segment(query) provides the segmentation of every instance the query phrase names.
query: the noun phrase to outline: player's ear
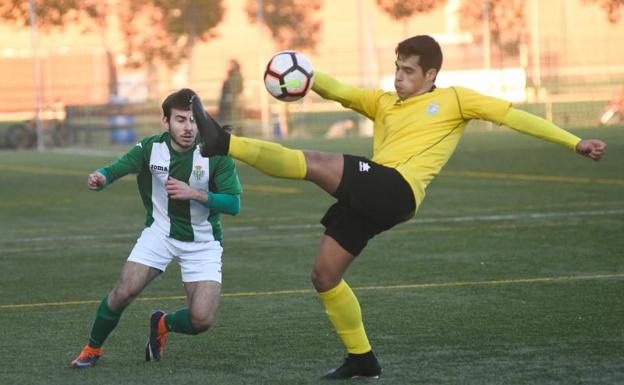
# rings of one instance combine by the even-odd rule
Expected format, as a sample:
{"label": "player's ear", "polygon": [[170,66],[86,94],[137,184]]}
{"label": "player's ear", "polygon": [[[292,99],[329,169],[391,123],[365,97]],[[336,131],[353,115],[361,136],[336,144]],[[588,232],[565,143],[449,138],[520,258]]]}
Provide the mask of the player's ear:
{"label": "player's ear", "polygon": [[437,76],[438,72],[435,68],[430,68],[432,69],[427,70],[425,74],[425,78],[427,82],[428,81],[434,82]]}

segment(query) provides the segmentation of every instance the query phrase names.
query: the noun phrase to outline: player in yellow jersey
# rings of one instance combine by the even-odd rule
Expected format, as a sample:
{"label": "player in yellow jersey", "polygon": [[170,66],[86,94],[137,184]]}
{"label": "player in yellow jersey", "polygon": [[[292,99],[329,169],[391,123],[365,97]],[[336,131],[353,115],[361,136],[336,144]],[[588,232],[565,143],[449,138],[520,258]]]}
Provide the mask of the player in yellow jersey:
{"label": "player in yellow jersey", "polygon": [[323,377],[329,379],[344,379],[356,377],[378,377],[382,370],[366,335],[357,298],[342,277],[349,266],[372,237],[412,217],[424,198],[426,188],[452,155],[467,123],[472,119],[480,119],[507,126],[524,133],[560,144],[594,160],[600,160],[607,145],[598,139],[582,140],[541,118],[513,108],[509,102],[460,87],[437,88],[434,82],[443,62],[440,45],[430,36],[418,35],[399,43],[396,49],[395,93],[376,89],[360,89],[344,84],[316,70],[313,90],[324,98],[336,101],[374,121],[373,159],[347,155],[289,149],[275,143],[229,135],[207,114],[196,97],[191,103],[202,141],[202,156],[227,155],[240,160],[272,176],[311,181],[336,198],[337,202],[329,208],[321,222],[326,229],[317,252],[311,279],[325,307],[326,312],[349,353],[344,363]]}

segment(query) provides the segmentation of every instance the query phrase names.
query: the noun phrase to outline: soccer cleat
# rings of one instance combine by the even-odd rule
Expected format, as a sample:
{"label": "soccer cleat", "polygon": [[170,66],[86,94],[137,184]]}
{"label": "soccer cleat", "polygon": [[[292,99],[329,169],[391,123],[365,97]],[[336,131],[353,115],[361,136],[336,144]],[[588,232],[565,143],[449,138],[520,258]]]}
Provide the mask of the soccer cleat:
{"label": "soccer cleat", "polygon": [[326,374],[322,379],[335,380],[344,380],[354,378],[372,378],[377,379],[381,374],[382,368],[372,350],[367,353],[363,354],[349,354],[342,365]]}
{"label": "soccer cleat", "polygon": [[162,356],[165,344],[166,344],[168,333],[164,320],[165,320],[166,313],[160,310],[151,314],[150,321],[150,336],[145,348],[145,361],[159,361]]}
{"label": "soccer cleat", "polygon": [[201,144],[200,151],[201,155],[205,157],[220,155],[227,155],[230,139],[230,134],[226,131],[207,113],[198,97],[194,95],[190,101],[190,107],[199,132]]}
{"label": "soccer cleat", "polygon": [[74,368],[87,368],[94,367],[97,361],[100,357],[102,353],[102,348],[93,348],[86,344],[80,353],[70,364]]}

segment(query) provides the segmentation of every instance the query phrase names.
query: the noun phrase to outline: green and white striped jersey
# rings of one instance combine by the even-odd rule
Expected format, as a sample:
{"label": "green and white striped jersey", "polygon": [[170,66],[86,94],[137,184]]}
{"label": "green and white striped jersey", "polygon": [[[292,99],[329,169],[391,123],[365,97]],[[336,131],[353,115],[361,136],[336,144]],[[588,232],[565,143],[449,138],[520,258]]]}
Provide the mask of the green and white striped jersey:
{"label": "green and white striped jersey", "polygon": [[183,241],[210,241],[223,239],[219,215],[197,201],[170,200],[164,186],[169,177],[186,182],[193,188],[216,193],[233,194],[240,194],[242,190],[233,160],[226,156],[202,157],[197,146],[182,153],[172,150],[169,132],[163,134],[144,138],[125,154],[109,165],[99,170],[106,177],[107,185],[128,174],[137,174],[138,189],[147,213],[145,223],[146,227],[151,227],[172,238]]}

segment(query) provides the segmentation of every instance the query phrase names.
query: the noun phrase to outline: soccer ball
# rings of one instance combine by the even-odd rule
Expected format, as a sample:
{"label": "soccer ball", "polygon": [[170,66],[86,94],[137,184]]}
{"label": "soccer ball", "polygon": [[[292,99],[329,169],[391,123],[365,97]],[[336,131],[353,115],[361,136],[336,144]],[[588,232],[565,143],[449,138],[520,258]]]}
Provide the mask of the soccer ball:
{"label": "soccer ball", "polygon": [[293,51],[281,51],[274,55],[268,63],[264,75],[264,81],[267,91],[273,96],[279,100],[288,102],[297,100],[305,96],[312,86],[313,82],[313,69],[309,60],[303,54]]}

